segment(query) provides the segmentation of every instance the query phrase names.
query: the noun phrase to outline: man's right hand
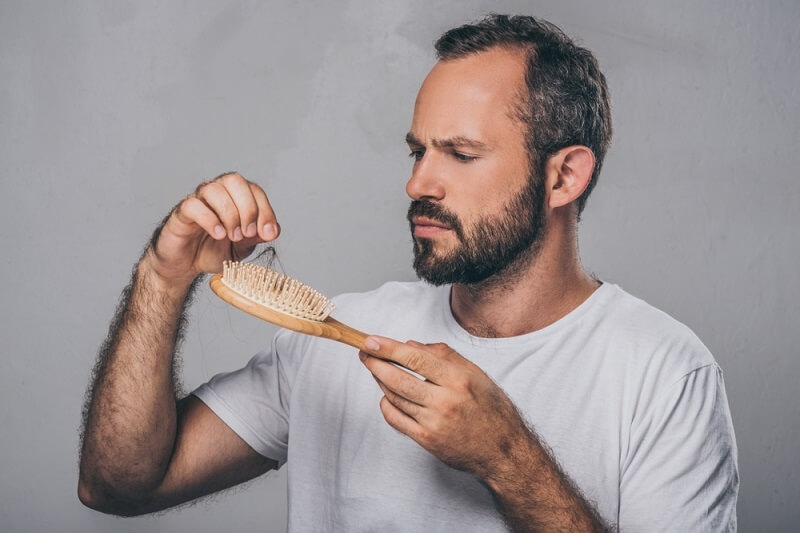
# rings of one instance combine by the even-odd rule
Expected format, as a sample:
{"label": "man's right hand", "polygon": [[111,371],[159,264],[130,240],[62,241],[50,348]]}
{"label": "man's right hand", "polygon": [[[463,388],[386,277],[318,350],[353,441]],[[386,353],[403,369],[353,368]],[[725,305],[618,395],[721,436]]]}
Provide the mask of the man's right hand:
{"label": "man's right hand", "polygon": [[224,260],[244,259],[258,243],[274,240],[280,230],[264,190],[237,174],[226,174],[204,184],[175,207],[154,236],[123,297],[100,353],[89,395],[81,455],[79,498],[88,506],[106,512],[124,515],[146,513],[168,507],[242,482],[275,467],[277,463],[258,454],[201,401],[191,396],[179,401],[174,366],[175,345],[180,339],[182,318],[194,278],[203,273],[220,271]]}
{"label": "man's right hand", "polygon": [[162,280],[169,283],[178,282],[190,283],[199,273],[221,272],[223,260],[239,260],[248,256],[257,244],[274,240],[279,235],[280,229],[273,210],[263,189],[235,173],[227,173],[201,185],[174,208],[163,225],[158,231],[145,257],[149,265]]}

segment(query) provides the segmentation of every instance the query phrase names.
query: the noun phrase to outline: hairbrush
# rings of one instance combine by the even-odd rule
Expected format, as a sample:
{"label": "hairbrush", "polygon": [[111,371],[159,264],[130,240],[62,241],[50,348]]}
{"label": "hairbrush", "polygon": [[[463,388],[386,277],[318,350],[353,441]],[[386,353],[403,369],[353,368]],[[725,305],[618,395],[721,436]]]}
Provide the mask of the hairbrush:
{"label": "hairbrush", "polygon": [[220,298],[239,309],[268,322],[287,329],[306,334],[335,340],[363,350],[366,334],[340,322],[330,316],[335,307],[329,299],[314,289],[290,277],[260,265],[230,261],[224,261],[223,272],[213,275],[210,281],[211,288]]}

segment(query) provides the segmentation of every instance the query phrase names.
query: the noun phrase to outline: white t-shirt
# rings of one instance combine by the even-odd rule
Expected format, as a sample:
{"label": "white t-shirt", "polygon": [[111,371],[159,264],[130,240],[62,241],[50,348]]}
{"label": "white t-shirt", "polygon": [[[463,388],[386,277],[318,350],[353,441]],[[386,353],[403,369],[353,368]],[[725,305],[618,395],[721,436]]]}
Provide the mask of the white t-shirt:
{"label": "white t-shirt", "polygon": [[[358,329],[403,341],[444,342],[483,369],[507,393],[557,459],[562,468],[606,520],[618,524],[620,531],[735,531],[738,482],[735,439],[721,372],[710,353],[688,328],[616,286],[606,283],[570,314],[544,329],[513,338],[487,339],[472,336],[455,322],[449,306],[449,288],[416,283],[389,283],[370,293],[344,295],[336,299],[336,318]],[[257,354],[244,369],[215,377],[194,393],[260,454],[289,465],[289,531],[477,531],[502,531],[506,528],[487,488],[472,475],[452,469],[386,423],[378,407],[382,393],[353,348],[332,341],[281,331],[275,337],[270,351]]]}

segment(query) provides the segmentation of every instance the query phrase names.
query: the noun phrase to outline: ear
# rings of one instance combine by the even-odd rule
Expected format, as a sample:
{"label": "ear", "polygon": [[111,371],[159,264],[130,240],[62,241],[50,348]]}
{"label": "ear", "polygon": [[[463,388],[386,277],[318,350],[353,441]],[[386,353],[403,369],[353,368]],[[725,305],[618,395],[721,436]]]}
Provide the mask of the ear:
{"label": "ear", "polygon": [[561,149],[549,158],[546,167],[548,202],[549,207],[554,208],[566,206],[578,198],[585,190],[591,179],[595,164],[595,158],[593,153],[587,146],[576,145]]}

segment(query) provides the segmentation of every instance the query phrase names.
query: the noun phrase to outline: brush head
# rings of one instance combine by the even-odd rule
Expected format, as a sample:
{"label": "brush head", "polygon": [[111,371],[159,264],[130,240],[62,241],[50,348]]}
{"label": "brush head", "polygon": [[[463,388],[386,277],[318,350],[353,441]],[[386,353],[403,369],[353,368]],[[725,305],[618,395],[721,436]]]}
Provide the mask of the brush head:
{"label": "brush head", "polygon": [[335,307],[328,298],[312,288],[290,277],[259,265],[229,261],[224,261],[221,281],[228,287],[242,296],[258,304],[288,315],[308,320],[322,322],[328,317]]}

